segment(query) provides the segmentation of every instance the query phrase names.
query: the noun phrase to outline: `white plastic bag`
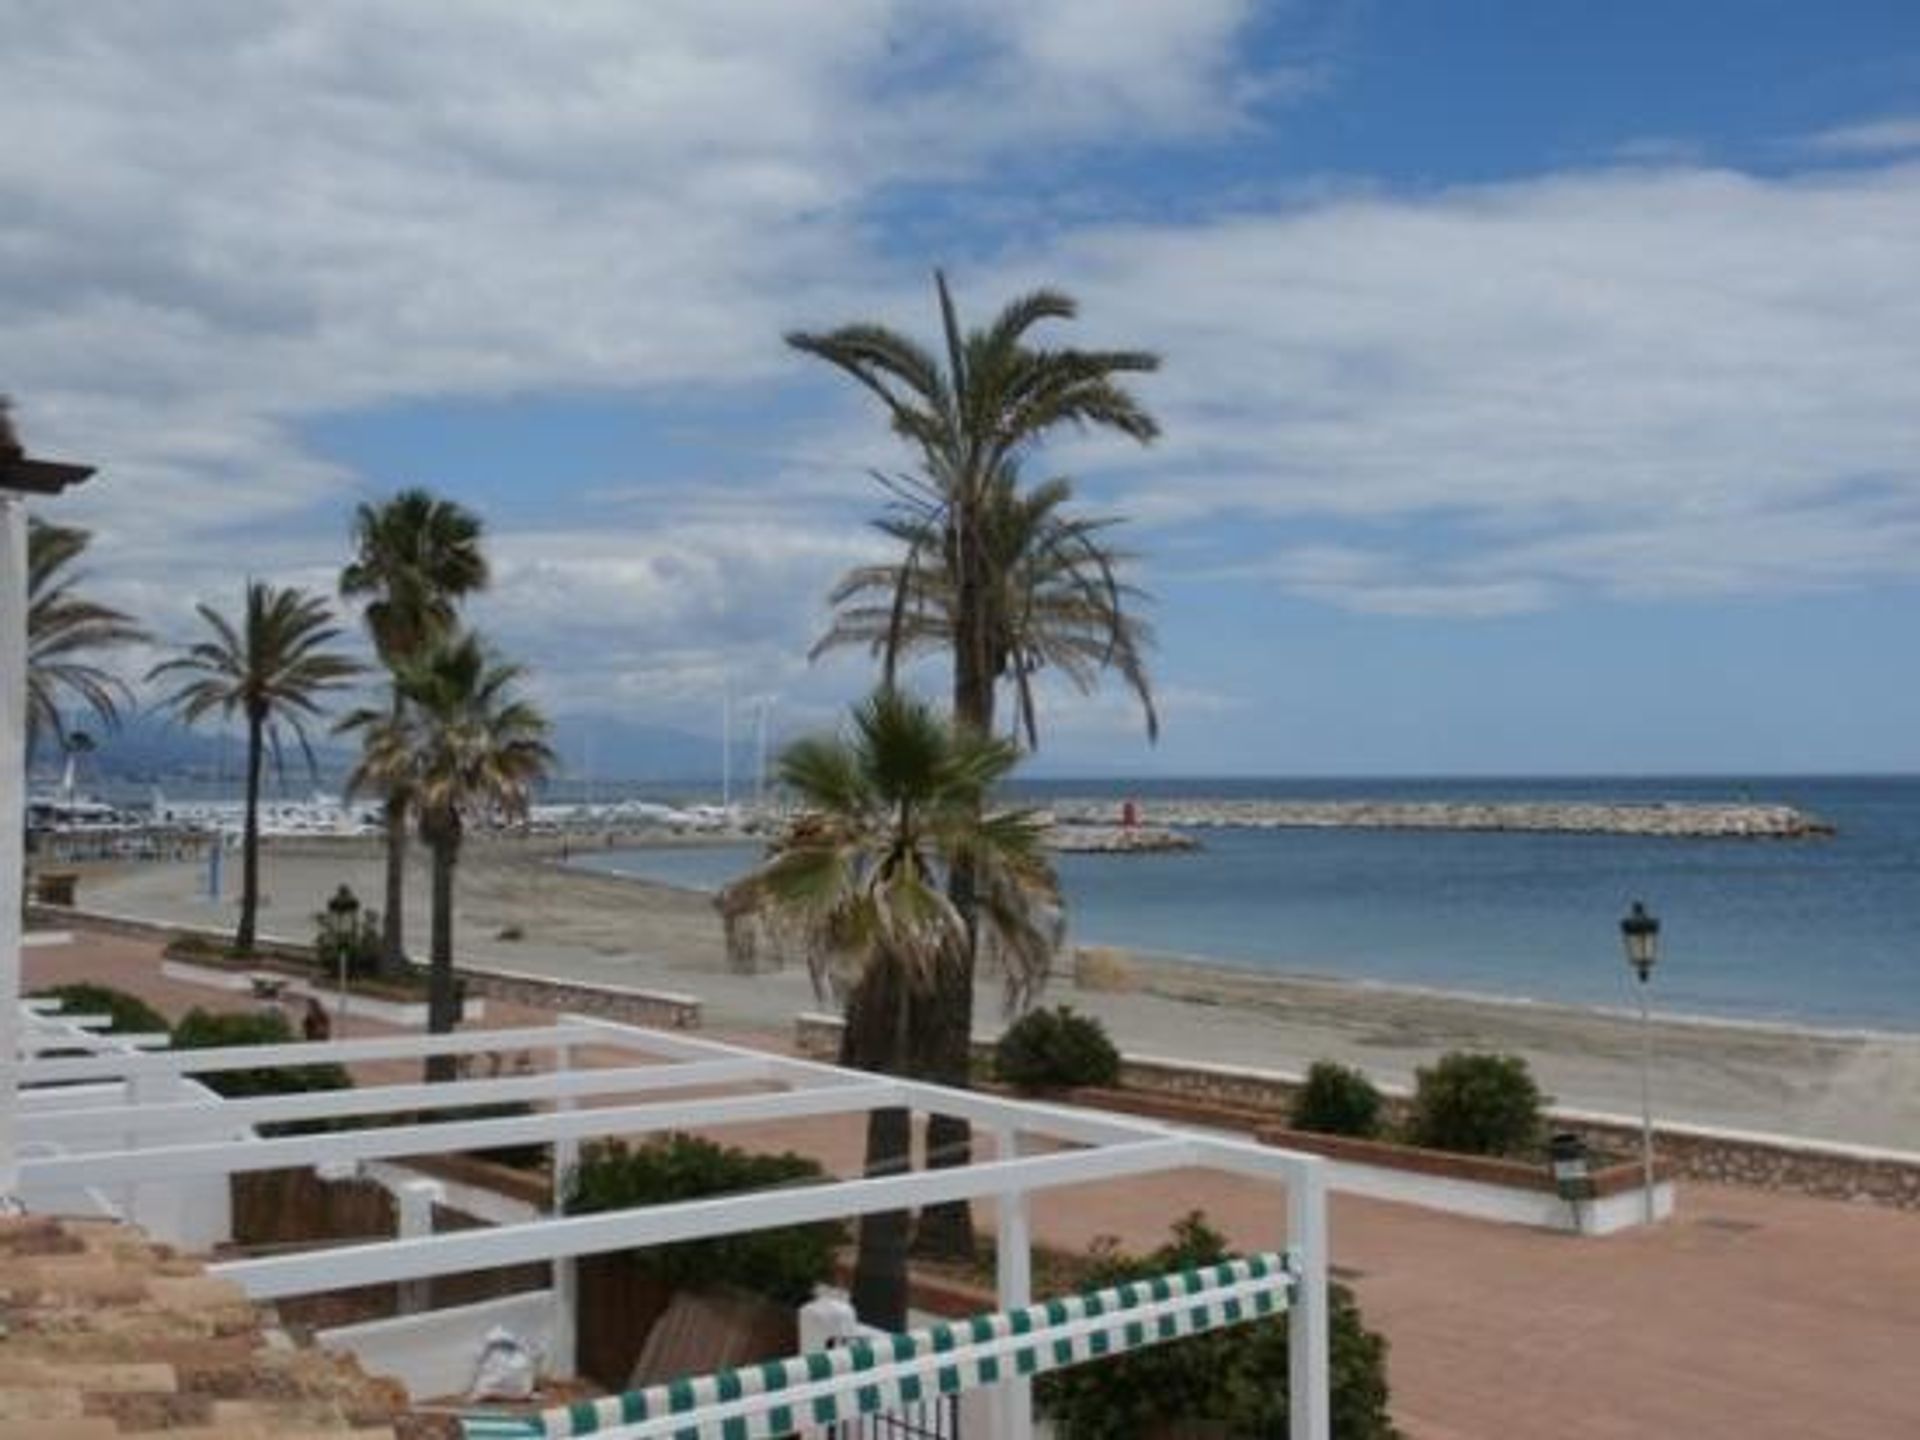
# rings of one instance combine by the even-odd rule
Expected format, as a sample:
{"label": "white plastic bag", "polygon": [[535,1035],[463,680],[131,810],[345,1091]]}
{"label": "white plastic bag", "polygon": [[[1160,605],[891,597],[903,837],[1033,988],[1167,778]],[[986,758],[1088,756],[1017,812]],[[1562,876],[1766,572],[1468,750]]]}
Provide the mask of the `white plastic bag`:
{"label": "white plastic bag", "polygon": [[526,1400],[535,1393],[539,1371],[538,1357],[533,1347],[503,1326],[495,1326],[487,1333],[477,1362],[474,1379],[466,1398],[471,1401],[494,1400]]}

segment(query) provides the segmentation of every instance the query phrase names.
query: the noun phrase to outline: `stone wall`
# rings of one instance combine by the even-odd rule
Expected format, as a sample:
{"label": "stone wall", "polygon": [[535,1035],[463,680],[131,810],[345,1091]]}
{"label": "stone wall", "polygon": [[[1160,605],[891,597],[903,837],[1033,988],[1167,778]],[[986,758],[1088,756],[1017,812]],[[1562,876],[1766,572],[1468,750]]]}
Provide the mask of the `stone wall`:
{"label": "stone wall", "polygon": [[[1920,1211],[1920,1154],[1668,1123],[1656,1127],[1656,1150],[1665,1171],[1676,1177]],[[1303,1077],[1294,1073],[1191,1062],[1166,1057],[1122,1055],[1121,1087],[1138,1095],[1171,1097],[1218,1107],[1225,1123],[1234,1124],[1248,1112],[1264,1112],[1278,1118],[1288,1114]],[[1549,1112],[1554,1127],[1580,1132],[1594,1148],[1616,1155],[1637,1155],[1641,1131],[1631,1119],[1579,1111]],[[799,1051],[810,1058],[831,1061],[836,1054],[841,1021],[832,1015],[806,1014],[796,1019],[795,1038]],[[1405,1118],[1409,1101],[1404,1093],[1387,1092],[1385,1112],[1389,1122]],[[992,1042],[975,1039],[975,1059],[990,1059]]]}
{"label": "stone wall", "polygon": [[694,995],[579,982],[515,971],[461,967],[468,993],[533,1007],[597,1017],[618,1022],[656,1028],[697,1029],[701,1023],[701,1000]]}

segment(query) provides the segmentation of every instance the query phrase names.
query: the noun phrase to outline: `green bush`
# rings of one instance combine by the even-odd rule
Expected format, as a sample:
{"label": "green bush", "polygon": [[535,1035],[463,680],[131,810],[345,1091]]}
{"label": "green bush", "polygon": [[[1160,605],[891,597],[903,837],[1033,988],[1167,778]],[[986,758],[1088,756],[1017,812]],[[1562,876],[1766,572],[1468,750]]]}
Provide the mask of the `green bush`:
{"label": "green bush", "polygon": [[315,931],[314,956],[316,964],[328,975],[338,974],[344,959],[347,976],[356,979],[373,977],[379,974],[384,950],[382,927],[378,911],[356,909],[351,924],[337,919],[327,909],[314,914]]}
{"label": "green bush", "polygon": [[53,998],[61,1001],[64,1012],[74,1015],[104,1014],[110,1017],[109,1032],[134,1034],[165,1034],[170,1028],[164,1016],[138,996],[111,987],[85,982],[46,987],[34,992],[35,998]]}
{"label": "green bush", "polygon": [[[567,1213],[592,1213],[815,1183],[828,1178],[817,1162],[797,1154],[754,1153],[680,1133],[637,1146],[618,1141],[589,1145],[567,1181]],[[816,1286],[829,1278],[846,1232],[838,1222],[822,1222],[631,1251],[631,1257],[674,1288],[740,1287],[784,1304],[799,1305],[811,1299]]]}
{"label": "green bush", "polygon": [[1519,1154],[1537,1146],[1542,1128],[1543,1097],[1523,1057],[1491,1053],[1449,1052],[1434,1065],[1416,1071],[1416,1090],[1407,1138],[1416,1145],[1460,1153],[1497,1156]]}
{"label": "green bush", "polygon": [[1008,1028],[996,1046],[995,1070],[999,1079],[1024,1091],[1086,1086],[1112,1086],[1119,1080],[1120,1056],[1099,1020],[1074,1013],[1068,1006],[1033,1010]]}
{"label": "green bush", "polygon": [[[174,1049],[184,1050],[295,1043],[295,1038],[284,1016],[275,1010],[244,1013],[215,1013],[196,1008],[187,1014],[173,1032]],[[194,1077],[223,1097],[235,1098],[351,1088],[353,1082],[346,1069],[336,1063],[207,1072]],[[262,1126],[262,1134],[294,1134],[329,1128],[328,1121],[308,1121]]]}
{"label": "green bush", "polygon": [[1290,1124],[1298,1130],[1371,1139],[1379,1133],[1383,1100],[1380,1092],[1362,1071],[1332,1062],[1321,1061],[1313,1063],[1291,1109]]}
{"label": "green bush", "polygon": [[[1059,1440],[1112,1440],[1171,1432],[1222,1433],[1236,1437],[1284,1437],[1288,1432],[1288,1320],[1284,1315],[1144,1348],[1049,1374],[1039,1380],[1036,1399]],[[1366,1328],[1350,1292],[1343,1286],[1329,1286],[1331,1429],[1337,1440],[1399,1440],[1389,1415],[1385,1338]],[[1217,1263],[1228,1257],[1222,1236],[1196,1211],[1174,1227],[1174,1240],[1147,1258],[1130,1258],[1108,1253],[1087,1277],[1091,1289]]]}

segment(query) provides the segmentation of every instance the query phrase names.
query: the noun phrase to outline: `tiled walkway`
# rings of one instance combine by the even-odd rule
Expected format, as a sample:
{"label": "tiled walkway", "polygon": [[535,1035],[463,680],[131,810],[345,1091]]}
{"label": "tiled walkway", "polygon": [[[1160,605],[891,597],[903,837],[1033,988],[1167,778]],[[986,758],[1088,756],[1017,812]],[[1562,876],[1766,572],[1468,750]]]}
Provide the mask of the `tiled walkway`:
{"label": "tiled walkway", "polygon": [[[1655,1231],[1591,1240],[1481,1223],[1354,1197],[1335,1197],[1332,1220],[1336,1266],[1353,1282],[1368,1321],[1390,1337],[1394,1411],[1412,1440],[1567,1437],[1571,1440],[1800,1440],[1828,1436],[1873,1440],[1920,1438],[1920,1214],[1688,1183],[1680,1194],[1681,1216]],[[1264,1188],[1214,1175],[1185,1174],[1052,1193],[1035,1201],[1036,1232],[1045,1243],[1072,1247],[1109,1233],[1136,1249],[1157,1244],[1170,1221],[1198,1206],[1242,1244],[1272,1243],[1281,1237],[1280,1196]],[[150,944],[89,936],[83,946],[28,951],[31,983],[88,977],[136,991],[171,1013],[219,999],[213,992],[161,980]],[[843,1172],[858,1164],[858,1125],[828,1120],[729,1130],[729,1140],[808,1150]],[[488,1024],[537,1022],[537,1013],[489,1005]]]}

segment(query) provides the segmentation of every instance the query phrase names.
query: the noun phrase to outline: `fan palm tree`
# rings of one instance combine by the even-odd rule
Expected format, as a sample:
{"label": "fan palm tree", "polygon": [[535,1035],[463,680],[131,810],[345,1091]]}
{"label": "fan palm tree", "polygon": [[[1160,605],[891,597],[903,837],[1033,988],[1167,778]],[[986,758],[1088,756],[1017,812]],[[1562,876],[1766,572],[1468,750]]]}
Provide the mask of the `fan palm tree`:
{"label": "fan palm tree", "polygon": [[103,652],[146,642],[151,638],[128,614],[86,597],[78,588],[85,576],[74,568],[92,541],[90,531],[28,518],[27,747],[30,756],[41,736],[52,735],[67,743],[61,704],[69,700],[89,710],[109,729],[118,725],[122,707],[131,701],[130,689],[121,677],[94,661]]}
{"label": "fan palm tree", "polygon": [[[1158,436],[1158,424],[1126,387],[1125,377],[1157,370],[1158,356],[1138,350],[1086,350],[1035,343],[1036,327],[1075,318],[1078,304],[1064,293],[1045,288],[1011,300],[985,328],[963,329],[943,273],[935,273],[944,358],[894,329],[860,322],[825,333],[793,332],[787,343],[838,368],[879,401],[893,430],[915,453],[916,474],[880,477],[893,491],[918,499],[924,523],[940,538],[939,556],[948,573],[953,709],[958,722],[991,734],[998,677],[993,596],[1002,588],[991,573],[997,489],[1037,445],[1058,429],[1113,431],[1145,445]],[[921,1032],[943,1082],[962,1085],[968,1080],[975,953],[967,947],[922,1004]],[[921,1230],[926,1249],[971,1255],[973,1244],[969,1208],[963,1203],[938,1208]],[[931,1117],[928,1144],[952,1164],[967,1161],[970,1126],[958,1117]],[[965,916],[974,914],[973,877],[964,859],[950,875],[951,894]]]}
{"label": "fan palm tree", "polygon": [[[1105,536],[1119,519],[1073,513],[1071,481],[1061,476],[1025,491],[1011,473],[994,481],[983,529],[988,556],[987,623],[994,680],[1011,692],[1010,729],[1037,749],[1040,726],[1033,679],[1048,669],[1063,676],[1082,694],[1092,693],[1105,670],[1116,671],[1141,704],[1150,738],[1157,737],[1158,719],[1145,657],[1152,644],[1152,627],[1136,613],[1149,597],[1120,573],[1132,556],[1107,544]],[[954,561],[934,503],[921,496],[904,493],[874,526],[902,546],[901,559],[850,569],[829,594],[836,611],[830,628],[812,650],[813,657],[847,646],[866,647],[881,664],[885,684],[892,684],[902,661],[922,652],[952,650],[955,627]]]}
{"label": "fan palm tree", "polygon": [[212,715],[241,718],[246,726],[247,753],[241,909],[234,947],[245,955],[255,945],[259,894],[259,801],[264,763],[270,756],[278,773],[284,774],[283,731],[298,743],[311,775],[319,772],[305,726],[322,714],[321,697],[349,683],[364,667],[333,646],[342,634],[325,599],[294,587],[277,587],[265,581],[247,582],[244,613],[238,625],[206,603],[195,607],[211,635],[150,670],[149,681],[178,679],[178,686],[161,702],[185,724],[194,725]]}
{"label": "fan palm tree", "polygon": [[[948,723],[920,701],[884,687],[854,711],[852,737],[802,739],[783,754],[779,772],[801,807],[764,864],[722,892],[718,904],[729,931],[760,928],[803,951],[819,988],[841,998],[845,1011],[841,1064],[891,1074],[930,1075],[911,1038],[912,1009],[972,945],[969,922],[945,891],[945,878],[959,862],[972,865],[981,945],[1002,964],[1010,1006],[1020,1004],[1043,982],[1060,939],[1060,897],[1036,818],[1028,812],[986,812],[987,797],[1017,764],[1019,750],[1012,742]],[[856,1309],[869,1324],[904,1329],[907,1214],[892,1213],[863,1220],[853,1293]],[[869,1174],[897,1173],[910,1167],[911,1124],[901,1109],[870,1114],[866,1161]]]}
{"label": "fan palm tree", "polygon": [[[455,626],[458,602],[488,585],[488,565],[481,547],[482,525],[478,517],[459,505],[418,488],[405,490],[378,504],[362,503],[353,518],[354,557],[341,572],[338,589],[345,600],[365,600],[364,620],[380,660],[391,676]],[[410,794],[397,785],[382,794],[386,832],[385,908],[383,912],[382,969],[391,974],[404,968],[404,901]],[[390,710],[397,715],[402,702],[397,677],[390,691]]]}
{"label": "fan palm tree", "polygon": [[[410,796],[421,836],[432,855],[429,1030],[443,1034],[455,1028],[459,1009],[454,975],[453,896],[455,874],[466,830],[475,822],[524,818],[534,784],[552,768],[555,756],[546,743],[549,725],[538,709],[515,693],[524,671],[493,657],[475,634],[441,635],[395,673],[402,704],[397,710],[365,710],[347,718],[342,727],[363,732],[363,754],[349,781],[349,792],[392,793],[397,787]],[[451,1057],[434,1057],[427,1066],[429,1079],[452,1078]]]}

